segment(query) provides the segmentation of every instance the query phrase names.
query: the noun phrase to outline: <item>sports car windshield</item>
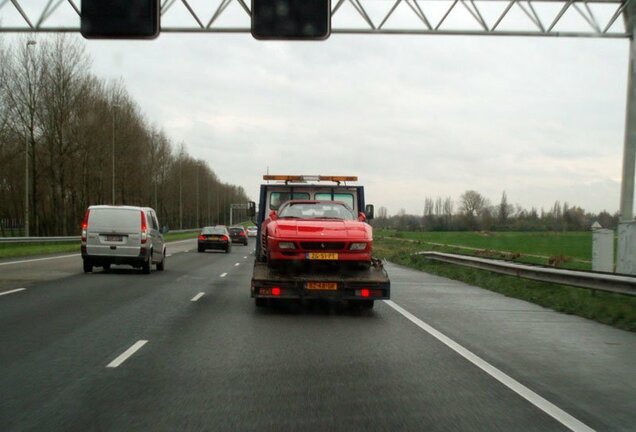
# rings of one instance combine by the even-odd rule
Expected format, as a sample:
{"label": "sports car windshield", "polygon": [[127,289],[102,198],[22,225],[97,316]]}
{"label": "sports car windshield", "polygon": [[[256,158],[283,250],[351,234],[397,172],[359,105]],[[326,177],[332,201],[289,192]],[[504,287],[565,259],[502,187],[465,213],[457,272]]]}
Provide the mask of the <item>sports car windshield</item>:
{"label": "sports car windshield", "polygon": [[318,202],[314,203],[294,203],[284,206],[279,213],[279,218],[319,219],[331,219],[354,220],[355,218],[352,211],[342,204],[333,202]]}

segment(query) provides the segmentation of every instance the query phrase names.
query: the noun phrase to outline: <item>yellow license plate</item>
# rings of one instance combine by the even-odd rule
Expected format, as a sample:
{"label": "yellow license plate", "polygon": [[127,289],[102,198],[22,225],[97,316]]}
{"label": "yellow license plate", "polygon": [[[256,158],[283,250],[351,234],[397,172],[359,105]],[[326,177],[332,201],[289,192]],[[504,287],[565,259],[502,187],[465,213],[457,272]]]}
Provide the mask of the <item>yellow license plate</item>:
{"label": "yellow license plate", "polygon": [[338,253],[307,253],[307,259],[312,260],[338,260]]}
{"label": "yellow license plate", "polygon": [[337,290],[337,283],[327,282],[307,282],[306,285],[306,289],[311,290]]}
{"label": "yellow license plate", "polygon": [[219,236],[208,236],[207,238],[210,240],[218,240],[219,238]]}

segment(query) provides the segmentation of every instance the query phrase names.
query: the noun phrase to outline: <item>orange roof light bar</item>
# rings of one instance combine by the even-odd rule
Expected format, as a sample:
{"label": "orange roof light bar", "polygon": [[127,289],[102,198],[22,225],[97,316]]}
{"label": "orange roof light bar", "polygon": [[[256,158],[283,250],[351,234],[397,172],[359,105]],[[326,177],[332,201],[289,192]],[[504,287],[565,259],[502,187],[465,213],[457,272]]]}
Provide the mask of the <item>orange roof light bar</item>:
{"label": "orange roof light bar", "polygon": [[358,176],[331,176],[309,175],[264,175],[262,180],[279,181],[284,181],[288,182],[293,181],[328,181],[339,182],[354,181],[358,181]]}

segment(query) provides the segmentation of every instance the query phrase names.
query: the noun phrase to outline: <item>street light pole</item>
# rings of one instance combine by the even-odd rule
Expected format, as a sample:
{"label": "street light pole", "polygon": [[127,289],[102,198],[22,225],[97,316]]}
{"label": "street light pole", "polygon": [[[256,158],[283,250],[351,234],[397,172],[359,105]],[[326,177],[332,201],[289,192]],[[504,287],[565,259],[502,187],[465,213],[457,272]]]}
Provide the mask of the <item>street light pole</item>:
{"label": "street light pole", "polygon": [[[29,188],[29,130],[27,129],[25,136],[25,205],[24,228],[24,236],[29,237],[30,232],[29,203],[30,205]],[[30,52],[29,47],[34,46],[38,43],[34,40],[28,40],[26,44],[26,60],[27,74],[28,76],[29,63],[31,59],[29,54]]]}
{"label": "street light pole", "polygon": [[113,104],[113,109],[112,132],[112,205],[115,205],[115,129],[116,109],[121,106],[117,104]]}

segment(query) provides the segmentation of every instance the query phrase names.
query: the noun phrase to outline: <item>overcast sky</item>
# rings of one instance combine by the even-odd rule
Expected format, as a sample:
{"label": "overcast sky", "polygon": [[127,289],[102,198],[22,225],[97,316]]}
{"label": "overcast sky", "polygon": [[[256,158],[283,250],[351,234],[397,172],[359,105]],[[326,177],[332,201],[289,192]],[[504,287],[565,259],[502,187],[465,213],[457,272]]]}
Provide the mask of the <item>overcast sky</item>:
{"label": "overcast sky", "polygon": [[[451,196],[456,200],[463,191],[474,188],[496,203],[505,189],[510,202],[527,207],[550,208],[556,199],[594,211],[618,209],[625,113],[628,41],[621,39],[528,38],[512,37],[333,35],[327,42],[257,42],[249,34],[163,35],[151,42],[87,42],[95,73],[104,78],[121,78],[150,121],[161,127],[176,143],[183,142],[191,154],[208,162],[222,180],[242,185],[254,200],[264,172],[287,174],[331,174],[358,175],[367,190],[367,201],[396,213],[401,207],[410,213],[422,213],[424,197]],[[186,22],[188,15],[175,9],[171,18],[163,24]],[[407,19],[408,8],[395,19]]]}

